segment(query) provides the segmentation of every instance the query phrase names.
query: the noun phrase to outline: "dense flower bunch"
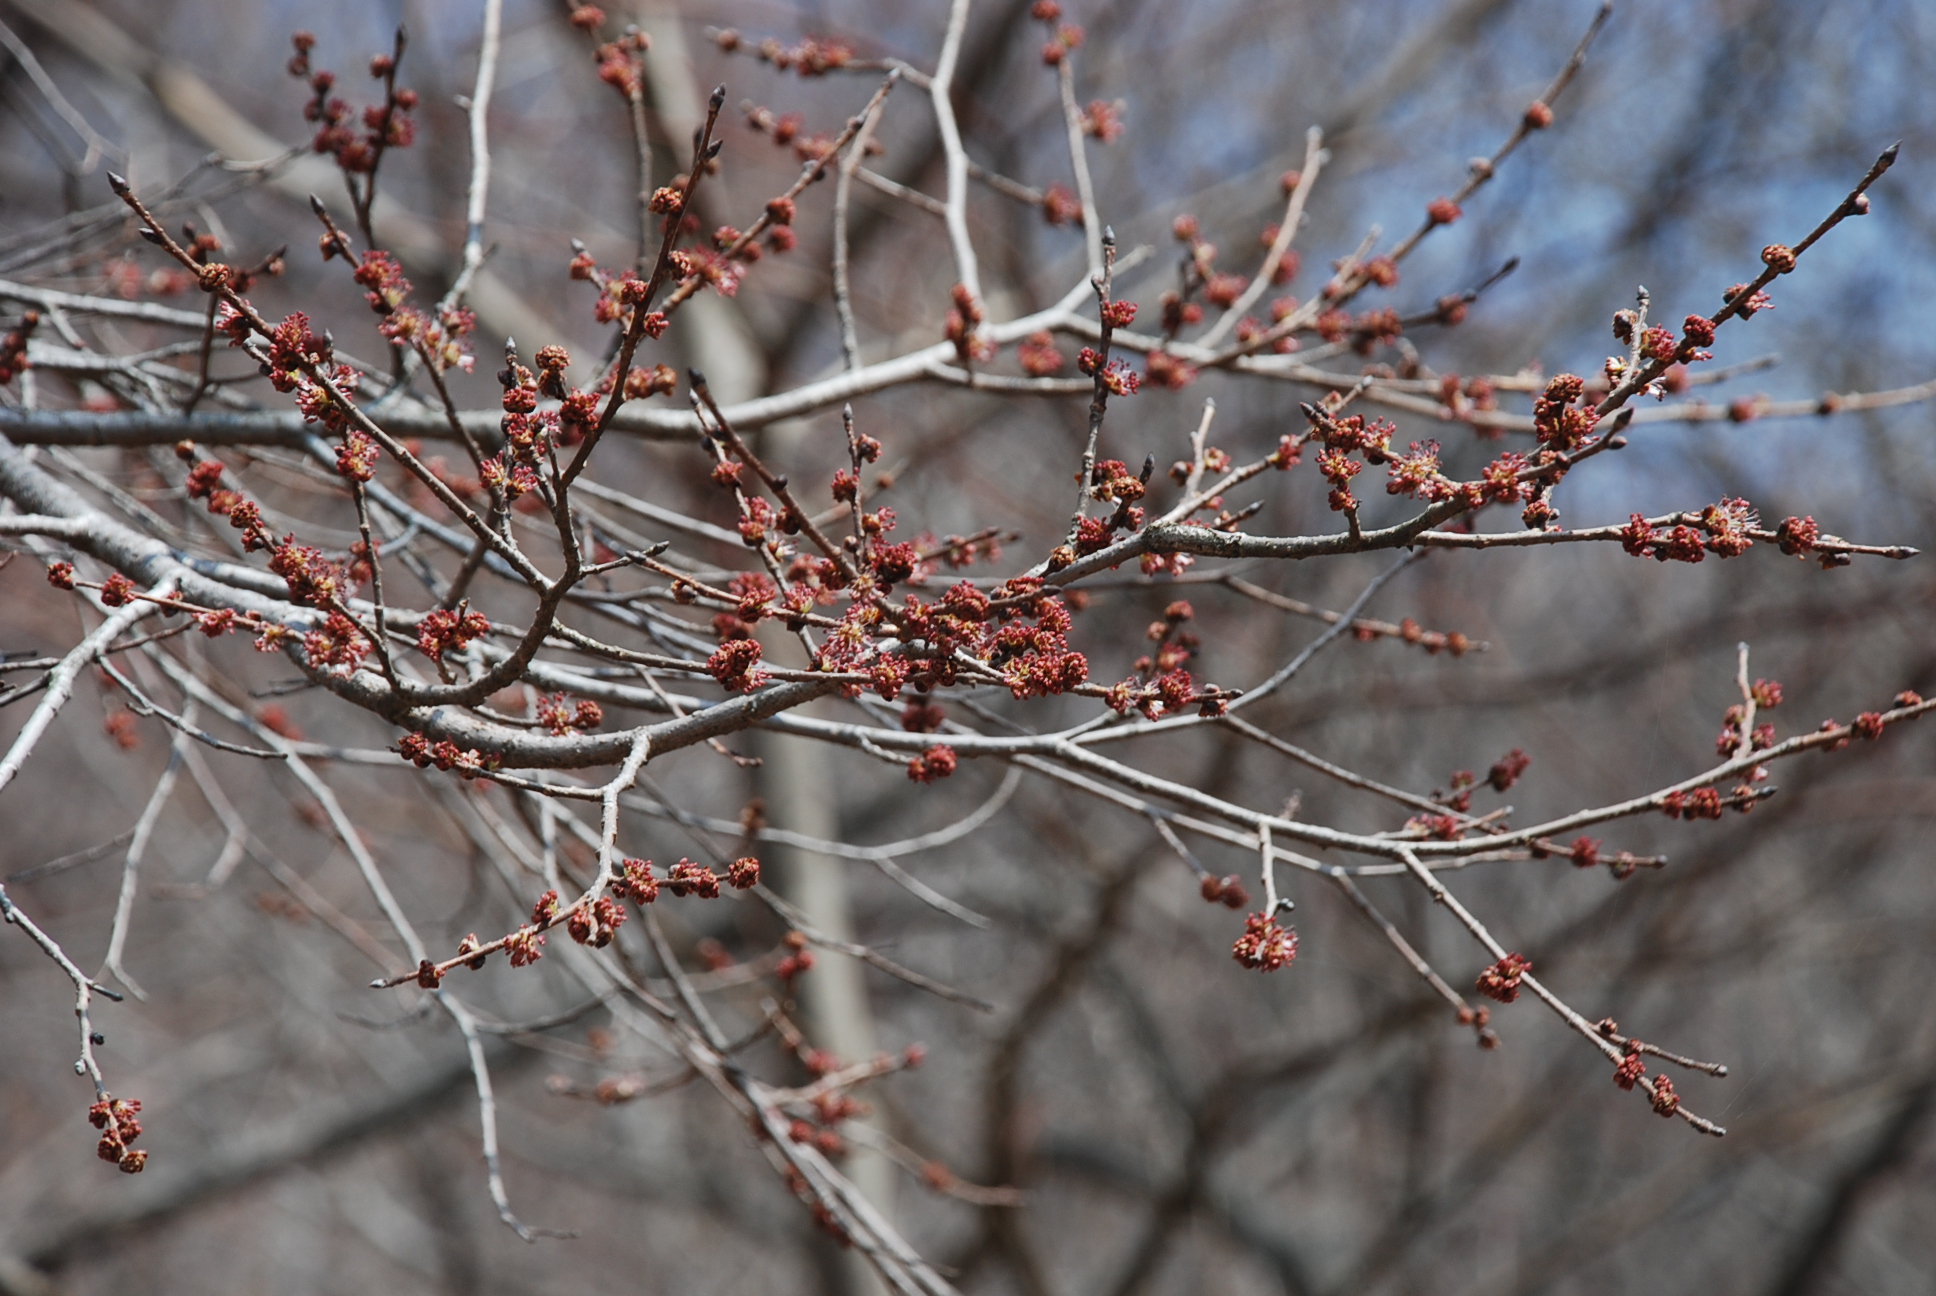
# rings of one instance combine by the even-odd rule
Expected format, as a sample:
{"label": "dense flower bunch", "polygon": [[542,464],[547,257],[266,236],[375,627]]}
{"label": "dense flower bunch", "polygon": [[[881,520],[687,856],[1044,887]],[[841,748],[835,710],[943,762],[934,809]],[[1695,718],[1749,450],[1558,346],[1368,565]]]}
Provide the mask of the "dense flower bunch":
{"label": "dense flower bunch", "polygon": [[39,311],[29,310],[24,312],[18,325],[0,338],[0,387],[9,384],[28,367],[27,352],[29,339],[41,319]]}
{"label": "dense flower bunch", "polygon": [[1518,996],[1521,978],[1533,968],[1530,960],[1515,952],[1507,954],[1485,970],[1475,982],[1475,989],[1481,994],[1502,1003],[1513,1003]]}
{"label": "dense flower bunch", "polygon": [[360,115],[363,131],[359,134],[355,126],[358,116],[346,101],[331,94],[337,83],[335,72],[311,69],[310,54],[316,44],[315,35],[301,30],[292,37],[294,53],[287,66],[291,76],[306,80],[313,97],[304,107],[304,118],[318,126],[310,146],[314,153],[333,155],[338,166],[347,173],[368,174],[376,170],[385,149],[407,147],[415,140],[415,121],[411,115],[418,104],[417,92],[395,85],[396,63],[401,53],[401,39],[396,53],[372,56],[369,75],[384,84],[384,102],[364,107]]}
{"label": "dense flower bunch", "polygon": [[1289,965],[1296,958],[1298,939],[1295,929],[1286,929],[1275,919],[1260,913],[1254,913],[1247,916],[1245,932],[1233,944],[1233,958],[1245,967],[1270,972]]}
{"label": "dense flower bunch", "polygon": [[149,1152],[131,1148],[132,1143],[143,1133],[138,1115],[142,1106],[141,1101],[117,1099],[105,1095],[89,1108],[89,1122],[102,1132],[97,1147],[97,1155],[103,1160],[117,1164],[126,1174],[140,1173],[145,1167]]}

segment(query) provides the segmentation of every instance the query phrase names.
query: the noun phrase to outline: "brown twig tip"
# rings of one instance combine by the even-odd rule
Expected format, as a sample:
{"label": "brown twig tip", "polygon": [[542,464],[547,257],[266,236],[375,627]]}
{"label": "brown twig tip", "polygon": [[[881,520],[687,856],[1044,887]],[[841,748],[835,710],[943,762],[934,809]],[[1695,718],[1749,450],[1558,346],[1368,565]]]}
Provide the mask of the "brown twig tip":
{"label": "brown twig tip", "polygon": [[130,185],[124,177],[114,171],[107,171],[105,175],[112,191],[119,197],[126,198],[130,192]]}
{"label": "brown twig tip", "polygon": [[716,113],[721,110],[724,104],[727,92],[726,84],[722,83],[715,87],[709,98],[709,110]]}

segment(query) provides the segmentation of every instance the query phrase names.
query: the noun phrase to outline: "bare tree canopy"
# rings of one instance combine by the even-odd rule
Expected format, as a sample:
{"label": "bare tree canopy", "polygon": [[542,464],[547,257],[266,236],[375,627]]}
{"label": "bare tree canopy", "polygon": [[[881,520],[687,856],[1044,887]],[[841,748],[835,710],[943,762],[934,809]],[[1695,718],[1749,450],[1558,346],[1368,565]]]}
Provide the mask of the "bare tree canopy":
{"label": "bare tree canopy", "polygon": [[1936,886],[1928,869],[1936,642],[1929,330],[1932,13],[1918,3],[1136,0],[167,2],[0,0],[0,1293],[730,1291],[901,1293],[1924,1291],[1936,1262]]}

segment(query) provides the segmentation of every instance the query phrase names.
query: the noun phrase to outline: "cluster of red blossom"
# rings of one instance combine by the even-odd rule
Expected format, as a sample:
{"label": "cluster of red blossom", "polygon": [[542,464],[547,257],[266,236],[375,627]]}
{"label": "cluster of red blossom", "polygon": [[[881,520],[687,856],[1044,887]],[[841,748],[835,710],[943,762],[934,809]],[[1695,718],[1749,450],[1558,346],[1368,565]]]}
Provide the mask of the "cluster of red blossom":
{"label": "cluster of red blossom", "polygon": [[1274,918],[1261,913],[1247,915],[1245,932],[1233,944],[1233,958],[1244,967],[1268,972],[1277,970],[1293,962],[1297,954],[1298,936],[1294,929],[1284,927]]}
{"label": "cluster of red blossom", "polygon": [[1105,691],[1104,702],[1122,715],[1135,708],[1151,721],[1196,706],[1202,716],[1222,715],[1236,694],[1213,685],[1198,687],[1191,674],[1181,667],[1199,650],[1198,636],[1182,628],[1195,614],[1188,601],[1178,600],[1166,606],[1162,619],[1150,623],[1146,637],[1157,645],[1154,653],[1141,656],[1133,663],[1134,674]]}
{"label": "cluster of red blossom", "polygon": [[[494,942],[483,944],[473,932],[460,941],[455,957],[441,964],[423,959],[412,979],[425,988],[435,988],[451,968],[460,965],[476,970],[484,967],[489,954],[504,949],[514,969],[528,966],[543,959],[544,932],[562,923],[575,942],[600,949],[609,944],[628,917],[621,901],[628,899],[641,906],[656,902],[661,886],[649,860],[626,858],[620,865],[618,878],[611,883],[611,894],[562,910],[558,892],[552,888],[537,898],[528,923]],[[664,886],[676,896],[712,899],[721,896],[720,878],[709,868],[683,858],[669,870]],[[726,881],[736,889],[750,889],[760,881],[760,862],[754,857],[741,857],[728,865]]]}
{"label": "cluster of red blossom", "polygon": [[[438,373],[455,367],[469,373],[474,363],[466,338],[476,329],[473,312],[454,306],[441,306],[434,316],[407,303],[413,287],[395,258],[387,251],[367,250],[352,274],[355,282],[366,289],[365,297],[372,310],[383,319],[377,331],[394,345],[409,347]],[[323,249],[326,261],[340,245],[336,240],[326,240]]]}
{"label": "cluster of red blossom", "polygon": [[538,721],[555,736],[564,736],[574,731],[589,731],[597,728],[603,721],[603,710],[597,702],[586,699],[573,700],[564,693],[543,695],[538,699],[535,709]]}
{"label": "cluster of red blossom", "polygon": [[[617,40],[598,43],[592,52],[600,81],[610,86],[629,102],[638,100],[644,91],[644,55],[650,47],[650,38],[644,31],[634,28],[622,34]],[[570,16],[572,24],[594,35],[603,24],[605,14],[596,6],[587,4],[576,7]]]}
{"label": "cluster of red blossom", "polygon": [[336,83],[336,74],[326,70],[312,70],[309,56],[317,41],[313,33],[298,30],[291,39],[295,52],[288,64],[289,74],[307,80],[313,96],[303,111],[305,119],[319,125],[310,147],[318,154],[333,154],[340,169],[353,174],[368,174],[374,172],[385,149],[407,147],[414,141],[415,124],[410,115],[419,101],[415,91],[395,86],[396,57],[379,53],[370,60],[370,75],[385,84],[385,101],[364,107],[361,115],[364,131],[359,137],[352,125],[356,115],[345,101],[330,94]]}
{"label": "cluster of red blossom", "polygon": [[[1630,1091],[1648,1074],[1642,1060],[1643,1042],[1637,1039],[1627,1039],[1624,1044],[1622,1057],[1615,1067],[1612,1080],[1621,1090]],[[1655,1112],[1664,1117],[1671,1117],[1677,1112],[1680,1100],[1671,1079],[1664,1075],[1655,1075],[1652,1081],[1651,1105]],[[1595,1025],[1601,1036],[1612,1038],[1617,1035],[1617,1024],[1609,1017]]]}
{"label": "cluster of red blossom", "polygon": [[[1598,839],[1582,836],[1575,840],[1567,854],[1575,868],[1590,869],[1605,863],[1616,881],[1623,881],[1634,873],[1640,862],[1637,857],[1624,850],[1612,855],[1603,856]],[[1536,843],[1532,851],[1534,858],[1545,858],[1549,853],[1543,845]]]}
{"label": "cluster of red blossom", "polygon": [[496,755],[485,756],[475,749],[462,749],[450,740],[431,741],[421,733],[409,732],[399,739],[395,750],[422,769],[432,766],[444,771],[455,770],[467,780],[499,768],[500,760]]}
{"label": "cluster of red blossom", "polygon": [[[843,67],[853,60],[854,52],[850,45],[839,39],[807,37],[791,48],[772,38],[762,40],[752,49],[756,57],[782,71],[794,70],[803,78],[820,76]],[[728,28],[715,33],[714,39],[721,49],[728,52],[740,50],[746,44],[738,30]]]}
{"label": "cluster of red blossom", "polygon": [[926,749],[922,754],[911,759],[907,765],[907,775],[912,782],[931,783],[954,774],[958,764],[957,754],[951,747],[944,745],[935,745]]}
{"label": "cluster of red blossom", "polygon": [[1236,875],[1227,875],[1221,878],[1206,874],[1200,881],[1200,893],[1206,902],[1219,903],[1230,909],[1242,909],[1249,903],[1250,895]]}
{"label": "cluster of red blossom", "polygon": [[1051,38],[1044,46],[1041,54],[1044,64],[1053,67],[1059,65],[1067,55],[1082,44],[1084,32],[1080,26],[1061,22],[1063,11],[1057,0],[1034,0],[1030,12],[1032,18],[1051,28]]}
{"label": "cluster of red blossom", "polygon": [[[982,305],[965,285],[957,283],[950,290],[952,304],[944,320],[944,337],[955,346],[958,360],[964,365],[992,360],[996,353],[995,345],[982,334],[981,327],[985,317]],[[1084,356],[1094,354],[1085,347]]]}
{"label": "cluster of red blossom", "polygon": [[41,318],[38,311],[30,309],[23,313],[19,324],[0,339],[0,387],[11,383],[18,374],[22,373],[28,368],[27,351],[29,339]]}
{"label": "cluster of red blossom", "polygon": [[[1752,505],[1743,498],[1726,498],[1705,508],[1698,519],[1697,526],[1676,525],[1668,531],[1653,526],[1640,514],[1631,514],[1629,524],[1620,531],[1623,549],[1632,556],[1695,563],[1701,562],[1708,551],[1724,558],[1738,556],[1754,544],[1749,533],[1759,521]],[[1849,559],[1843,554],[1824,554],[1824,566],[1845,565]],[[1786,519],[1783,527],[1801,520]]]}
{"label": "cluster of red blossom", "polygon": [[1077,367],[1086,376],[1097,378],[1110,393],[1120,397],[1134,396],[1140,388],[1141,376],[1122,358],[1112,358],[1105,363],[1102,354],[1086,346],[1078,352]]}
{"label": "cluster of red blossom", "polygon": [[[769,137],[776,147],[789,147],[797,159],[804,163],[826,158],[833,149],[834,137],[818,132],[806,133],[806,117],[800,112],[775,113],[765,106],[748,104],[744,108],[747,124],[753,130]],[[870,155],[884,152],[884,147],[879,140],[870,137],[864,151]],[[775,246],[776,251],[790,250],[794,245],[792,231],[787,229],[785,247]]]}
{"label": "cluster of red blossom", "polygon": [[125,1173],[134,1174],[142,1171],[148,1158],[148,1151],[134,1149],[130,1146],[143,1132],[138,1116],[142,1106],[140,1100],[125,1100],[104,1096],[89,1108],[88,1118],[91,1124],[102,1131],[97,1147],[97,1155],[103,1160],[117,1164]]}
{"label": "cluster of red blossom", "polygon": [[1506,955],[1481,973],[1474,985],[1478,993],[1502,1003],[1513,1003],[1518,996],[1521,978],[1532,969],[1532,961],[1515,952]]}
{"label": "cluster of red blossom", "polygon": [[436,609],[425,616],[419,626],[418,645],[423,655],[435,661],[441,661],[444,653],[451,650],[463,651],[472,640],[490,633],[489,621],[480,613],[470,610],[466,599],[454,609]]}

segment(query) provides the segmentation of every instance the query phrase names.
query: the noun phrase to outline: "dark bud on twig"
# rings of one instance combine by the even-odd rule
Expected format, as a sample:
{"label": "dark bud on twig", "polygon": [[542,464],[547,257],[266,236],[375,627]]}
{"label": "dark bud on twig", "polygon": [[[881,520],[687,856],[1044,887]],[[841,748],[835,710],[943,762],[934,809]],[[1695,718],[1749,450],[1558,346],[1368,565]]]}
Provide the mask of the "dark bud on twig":
{"label": "dark bud on twig", "polygon": [[126,179],[118,174],[110,171],[106,173],[106,178],[113,192],[119,197],[126,198],[130,192],[130,187]]}
{"label": "dark bud on twig", "polygon": [[309,196],[309,203],[313,214],[320,219],[327,219],[327,209],[324,202],[312,192]]}
{"label": "dark bud on twig", "polygon": [[708,146],[705,154],[705,158],[710,161],[718,156],[723,146],[723,140],[714,140]]}
{"label": "dark bud on twig", "polygon": [[1897,159],[1901,145],[1901,141],[1897,141],[1890,146],[1879,156],[1877,165],[1882,168],[1886,168],[1892,165]]}
{"label": "dark bud on twig", "polygon": [[1854,195],[1848,205],[1848,211],[1850,215],[1859,216],[1868,215],[1870,208],[1870,202],[1866,193]]}
{"label": "dark bud on twig", "polygon": [[166,246],[166,236],[161,232],[149,227],[144,227],[137,232],[143,239],[157,246]]}
{"label": "dark bud on twig", "polygon": [[702,392],[706,390],[706,379],[702,371],[695,368],[688,368],[688,374],[689,382],[695,391]]}
{"label": "dark bud on twig", "polygon": [[1146,485],[1151,478],[1155,467],[1155,459],[1153,454],[1147,454],[1139,475],[1139,480]]}
{"label": "dark bud on twig", "polygon": [[713,90],[709,100],[709,111],[716,113],[722,109],[726,96],[726,85],[722,82]]}

